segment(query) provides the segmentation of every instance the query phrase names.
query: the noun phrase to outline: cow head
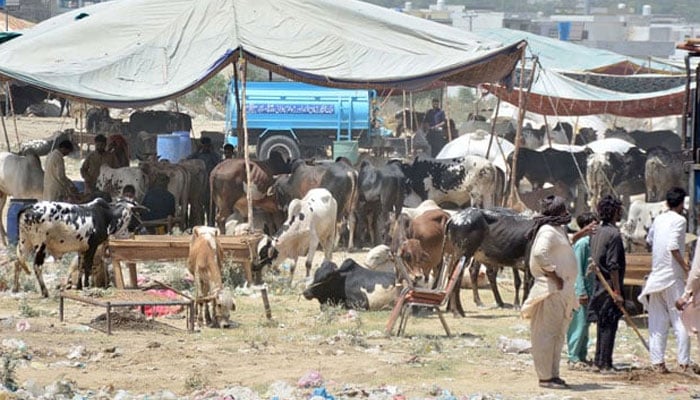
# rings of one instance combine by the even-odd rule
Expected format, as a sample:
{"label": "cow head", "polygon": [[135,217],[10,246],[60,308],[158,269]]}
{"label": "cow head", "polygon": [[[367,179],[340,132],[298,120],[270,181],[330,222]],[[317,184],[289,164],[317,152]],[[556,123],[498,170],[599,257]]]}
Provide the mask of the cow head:
{"label": "cow head", "polygon": [[342,301],[344,288],[344,278],[336,264],[330,261],[324,261],[316,271],[312,283],[304,290],[303,295],[307,300],[318,299],[321,304],[328,304],[326,303],[338,304]]}
{"label": "cow head", "polygon": [[423,285],[427,283],[430,277],[430,272],[432,268],[428,263],[430,259],[429,255],[422,247],[419,240],[413,239],[408,239],[403,242],[399,250],[399,256],[406,267],[410,280],[416,285]]}
{"label": "cow head", "polygon": [[264,235],[262,239],[258,243],[256,252],[256,256],[257,260],[253,263],[252,268],[255,271],[261,271],[264,266],[268,265],[272,265],[274,261],[278,258],[279,253],[276,248],[277,239],[272,237],[268,235]]}
{"label": "cow head", "polygon": [[213,309],[216,326],[226,328],[231,325],[230,318],[230,313],[236,310],[236,308],[231,291],[227,288],[217,291],[213,307]]}
{"label": "cow head", "polygon": [[[120,238],[127,237],[130,232],[133,232],[141,226],[141,221],[137,213],[146,209],[146,208],[137,204],[136,202],[125,198],[120,198],[117,202],[110,205],[109,206],[111,217],[108,229],[108,234]],[[107,203],[100,199],[94,201]]]}

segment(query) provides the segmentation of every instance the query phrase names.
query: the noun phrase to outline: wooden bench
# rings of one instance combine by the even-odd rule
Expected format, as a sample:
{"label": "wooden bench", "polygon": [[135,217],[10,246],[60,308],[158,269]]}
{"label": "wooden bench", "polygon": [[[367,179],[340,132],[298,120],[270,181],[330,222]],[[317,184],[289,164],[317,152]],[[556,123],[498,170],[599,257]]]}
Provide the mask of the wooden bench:
{"label": "wooden bench", "polygon": [[[116,289],[125,289],[124,279],[122,272],[122,261],[129,268],[130,288],[137,288],[136,261],[169,261],[188,258],[191,236],[149,235],[137,235],[130,239],[117,239],[108,241],[113,264]],[[252,256],[256,250],[257,244],[262,237],[259,233],[250,235],[232,236],[219,236],[220,242],[226,255],[225,259],[242,264],[245,272],[246,279],[249,284],[253,284],[252,263]]]}

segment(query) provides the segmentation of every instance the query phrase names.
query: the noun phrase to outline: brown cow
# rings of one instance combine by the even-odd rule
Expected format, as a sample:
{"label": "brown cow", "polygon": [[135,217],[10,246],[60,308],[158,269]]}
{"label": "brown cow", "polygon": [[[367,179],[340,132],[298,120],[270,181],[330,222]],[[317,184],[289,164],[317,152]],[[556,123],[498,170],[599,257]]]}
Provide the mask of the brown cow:
{"label": "brown cow", "polygon": [[[213,215],[216,208],[216,224],[222,232],[226,227],[226,220],[235,210],[242,216],[248,215],[248,202],[246,198],[248,187],[245,160],[238,158],[221,161],[209,174],[209,186],[211,190],[211,195],[209,205]],[[269,193],[273,182],[273,172],[265,162],[250,162],[251,186],[253,206],[270,213],[277,213],[277,206],[274,196]]]}
{"label": "brown cow", "polygon": [[[236,309],[230,292],[224,288],[222,277],[223,249],[218,239],[219,231],[215,228],[203,226],[193,227],[193,232],[190,244],[188,262],[188,270],[194,276],[196,312],[198,327],[202,327],[202,310],[207,325],[214,327],[228,327],[230,312]],[[209,301],[213,303],[214,320],[212,320],[208,306]]]}
{"label": "brown cow", "polygon": [[[411,221],[407,234],[407,240],[402,243],[399,251],[399,255],[407,267],[409,275],[416,284],[427,285],[432,272],[435,278],[442,263],[445,224],[450,218],[449,214],[441,209],[427,211]],[[444,243],[448,247],[446,251],[450,254],[452,250],[450,243]]]}

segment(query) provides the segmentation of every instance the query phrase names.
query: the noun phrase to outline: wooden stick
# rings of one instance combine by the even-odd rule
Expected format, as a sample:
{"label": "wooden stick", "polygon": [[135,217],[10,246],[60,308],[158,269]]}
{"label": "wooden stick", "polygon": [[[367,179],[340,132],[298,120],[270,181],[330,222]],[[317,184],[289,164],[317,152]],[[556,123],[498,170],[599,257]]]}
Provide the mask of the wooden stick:
{"label": "wooden stick", "polygon": [[[623,314],[625,321],[635,332],[641,341],[645,348],[649,351],[649,347],[646,341],[637,327],[632,320],[629,314],[625,308],[624,309],[624,304],[619,304],[615,302],[615,303]],[[608,283],[594,259],[590,258],[593,268],[599,280],[606,290],[613,300],[616,297],[613,290]]]}

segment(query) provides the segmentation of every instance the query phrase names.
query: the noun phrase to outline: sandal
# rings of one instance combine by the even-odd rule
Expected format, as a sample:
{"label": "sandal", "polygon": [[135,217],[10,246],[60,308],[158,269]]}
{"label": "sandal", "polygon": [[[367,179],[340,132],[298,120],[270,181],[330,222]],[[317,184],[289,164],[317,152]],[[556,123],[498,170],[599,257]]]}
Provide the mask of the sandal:
{"label": "sandal", "polygon": [[589,364],[586,363],[582,361],[577,361],[579,362],[568,362],[568,369],[574,371],[584,371],[590,369]]}
{"label": "sandal", "polygon": [[670,373],[670,372],[666,366],[665,363],[658,363],[660,364],[655,364],[651,367],[653,372],[659,373],[662,374],[666,374]]}
{"label": "sandal", "polygon": [[549,380],[540,380],[539,383],[539,387],[543,388],[554,389],[564,389],[568,388],[568,386],[564,381],[559,378],[553,378]]}

